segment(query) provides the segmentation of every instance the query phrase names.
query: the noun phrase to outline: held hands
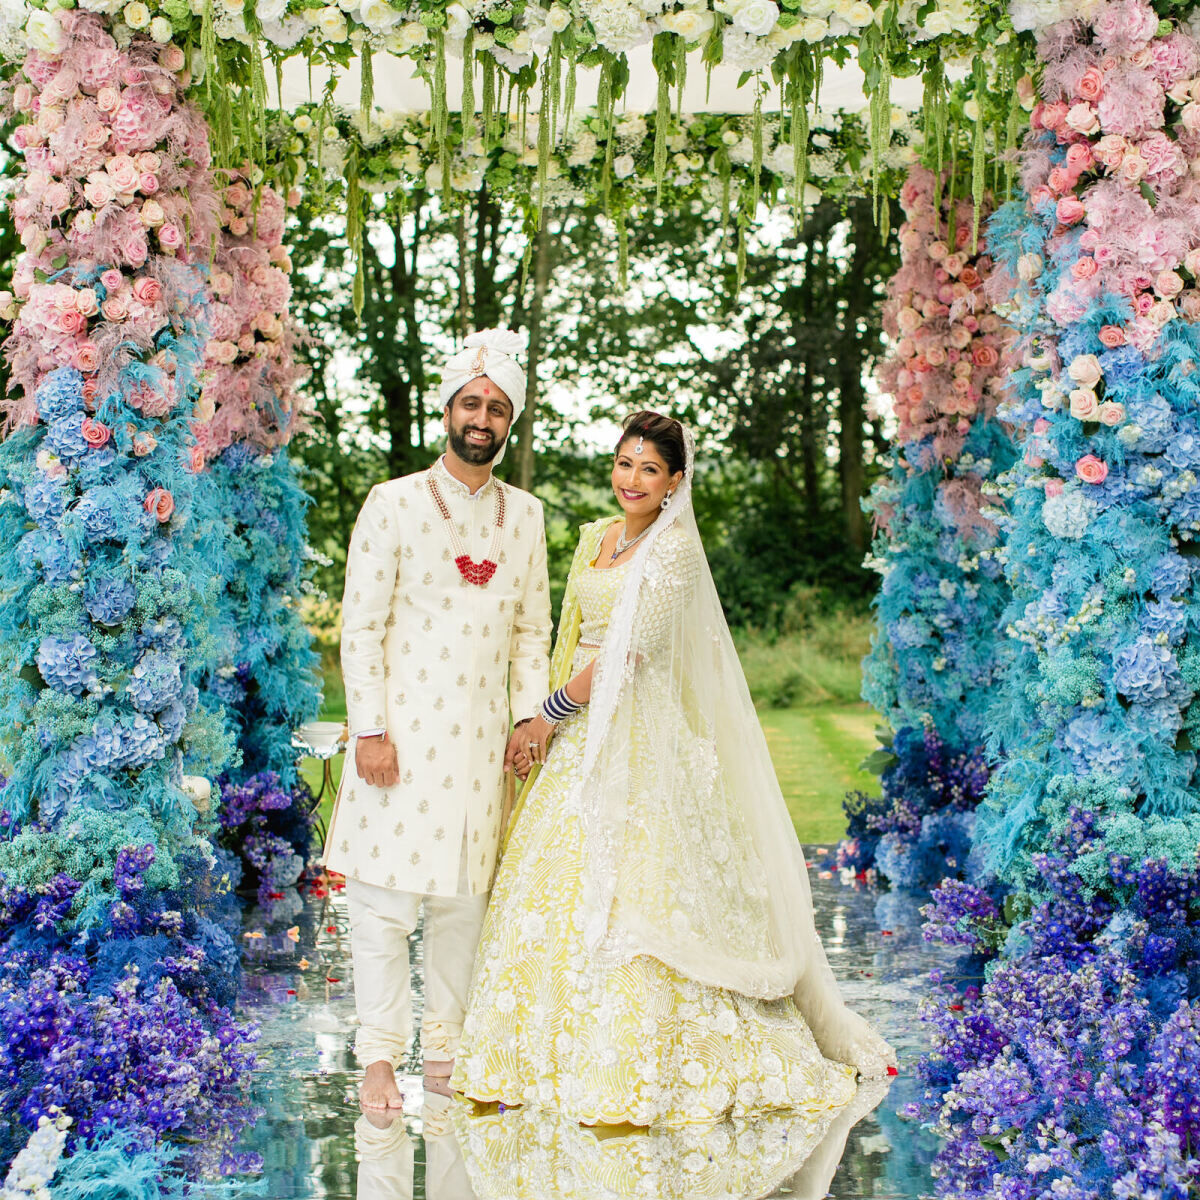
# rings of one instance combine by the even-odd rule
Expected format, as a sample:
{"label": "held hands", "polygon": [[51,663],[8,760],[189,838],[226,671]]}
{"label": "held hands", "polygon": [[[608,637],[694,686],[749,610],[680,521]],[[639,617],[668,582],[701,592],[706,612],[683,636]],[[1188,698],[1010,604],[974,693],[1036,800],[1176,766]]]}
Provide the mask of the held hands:
{"label": "held hands", "polygon": [[355,763],[358,774],[367,784],[377,787],[393,787],[399,782],[398,761],[395,746],[390,741],[386,734],[356,738]]}
{"label": "held hands", "polygon": [[550,742],[555,732],[555,727],[549,723],[539,714],[516,728],[511,736],[505,762],[506,770],[511,765],[520,779],[525,780],[534,763],[544,763]]}

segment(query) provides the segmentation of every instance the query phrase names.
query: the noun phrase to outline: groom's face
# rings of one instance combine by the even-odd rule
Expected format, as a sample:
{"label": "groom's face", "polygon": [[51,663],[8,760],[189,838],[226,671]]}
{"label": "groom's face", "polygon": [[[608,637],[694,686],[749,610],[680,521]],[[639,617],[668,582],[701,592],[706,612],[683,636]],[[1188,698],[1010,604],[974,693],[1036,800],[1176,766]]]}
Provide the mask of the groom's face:
{"label": "groom's face", "polygon": [[451,451],[464,462],[473,465],[487,464],[495,458],[506,441],[513,415],[513,406],[507,395],[484,375],[467,383],[452,399],[445,412],[444,423]]}

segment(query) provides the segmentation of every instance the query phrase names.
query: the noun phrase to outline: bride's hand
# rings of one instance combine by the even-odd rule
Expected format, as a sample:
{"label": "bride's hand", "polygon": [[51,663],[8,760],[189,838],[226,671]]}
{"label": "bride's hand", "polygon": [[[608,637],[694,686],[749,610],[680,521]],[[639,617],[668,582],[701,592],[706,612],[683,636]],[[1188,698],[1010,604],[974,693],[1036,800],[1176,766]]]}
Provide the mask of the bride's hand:
{"label": "bride's hand", "polygon": [[518,747],[515,762],[519,774],[524,766],[526,773],[532,764],[545,762],[549,744],[556,729],[539,714],[518,730]]}

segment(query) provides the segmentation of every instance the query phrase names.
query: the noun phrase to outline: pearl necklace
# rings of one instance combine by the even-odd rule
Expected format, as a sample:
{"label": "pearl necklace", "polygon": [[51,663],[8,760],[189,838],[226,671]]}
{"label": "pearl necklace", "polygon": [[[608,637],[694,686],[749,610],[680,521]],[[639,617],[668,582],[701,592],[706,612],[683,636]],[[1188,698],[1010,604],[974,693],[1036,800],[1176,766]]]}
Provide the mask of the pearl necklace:
{"label": "pearl necklace", "polygon": [[436,508],[447,525],[454,554],[454,561],[462,577],[469,583],[483,587],[492,579],[497,567],[505,517],[505,503],[503,486],[495,482],[495,499],[494,533],[488,557],[478,564],[468,555],[462,543],[449,509],[431,472],[425,478]]}

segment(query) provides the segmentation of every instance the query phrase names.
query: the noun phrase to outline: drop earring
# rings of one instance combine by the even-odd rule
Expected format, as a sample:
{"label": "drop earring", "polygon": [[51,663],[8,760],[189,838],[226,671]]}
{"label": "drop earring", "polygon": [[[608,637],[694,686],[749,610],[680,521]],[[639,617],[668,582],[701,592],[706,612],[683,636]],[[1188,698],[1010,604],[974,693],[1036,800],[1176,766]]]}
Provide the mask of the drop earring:
{"label": "drop earring", "polygon": [[660,508],[664,510],[668,507],[672,496],[672,492],[668,492],[665,496],[663,500],[661,501]]}

